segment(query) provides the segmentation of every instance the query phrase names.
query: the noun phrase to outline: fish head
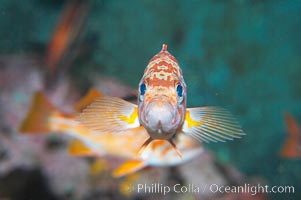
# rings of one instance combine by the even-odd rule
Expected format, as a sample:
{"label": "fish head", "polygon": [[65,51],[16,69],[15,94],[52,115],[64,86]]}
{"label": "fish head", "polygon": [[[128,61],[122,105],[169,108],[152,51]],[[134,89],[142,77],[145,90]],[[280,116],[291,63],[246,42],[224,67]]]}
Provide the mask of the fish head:
{"label": "fish head", "polygon": [[183,125],[186,108],[186,86],[181,70],[177,61],[167,50],[167,46],[163,44],[162,50],[150,60],[150,61],[144,72],[144,74],[139,84],[138,105],[138,112],[140,124],[143,125],[152,139],[163,139],[168,140],[172,138],[181,127]]}

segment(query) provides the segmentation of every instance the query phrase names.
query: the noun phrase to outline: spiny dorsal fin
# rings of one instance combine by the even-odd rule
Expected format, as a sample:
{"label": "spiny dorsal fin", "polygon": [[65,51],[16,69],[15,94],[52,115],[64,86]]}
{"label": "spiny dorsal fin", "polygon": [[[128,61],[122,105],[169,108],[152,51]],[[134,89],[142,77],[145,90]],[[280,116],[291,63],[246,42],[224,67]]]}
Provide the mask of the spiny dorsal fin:
{"label": "spiny dorsal fin", "polygon": [[74,109],[78,112],[80,112],[90,104],[97,98],[104,96],[103,93],[94,88],[93,88],[88,91],[88,92],[80,101],[75,104]]}

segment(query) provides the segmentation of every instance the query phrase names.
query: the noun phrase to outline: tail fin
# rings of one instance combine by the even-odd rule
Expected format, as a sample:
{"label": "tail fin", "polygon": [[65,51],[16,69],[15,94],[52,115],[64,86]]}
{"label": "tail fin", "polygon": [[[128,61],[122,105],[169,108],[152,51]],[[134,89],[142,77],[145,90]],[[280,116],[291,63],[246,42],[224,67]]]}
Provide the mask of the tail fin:
{"label": "tail fin", "polygon": [[47,99],[42,93],[43,92],[37,91],[34,96],[31,107],[26,117],[22,123],[19,129],[20,132],[26,134],[35,134],[51,132],[51,131],[48,124],[48,120],[52,113],[57,112],[57,110]]}

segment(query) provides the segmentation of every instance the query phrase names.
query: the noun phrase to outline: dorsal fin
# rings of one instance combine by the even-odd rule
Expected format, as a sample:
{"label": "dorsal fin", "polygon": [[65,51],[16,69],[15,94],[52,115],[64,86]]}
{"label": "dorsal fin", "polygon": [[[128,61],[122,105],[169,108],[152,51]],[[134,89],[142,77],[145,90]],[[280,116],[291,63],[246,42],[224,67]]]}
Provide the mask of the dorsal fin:
{"label": "dorsal fin", "polygon": [[80,112],[90,104],[97,98],[104,96],[103,93],[94,88],[90,89],[86,95],[77,103],[76,104],[74,107],[74,109],[78,112]]}
{"label": "dorsal fin", "polygon": [[168,47],[166,44],[163,44],[162,46],[162,50],[160,51],[167,51]]}

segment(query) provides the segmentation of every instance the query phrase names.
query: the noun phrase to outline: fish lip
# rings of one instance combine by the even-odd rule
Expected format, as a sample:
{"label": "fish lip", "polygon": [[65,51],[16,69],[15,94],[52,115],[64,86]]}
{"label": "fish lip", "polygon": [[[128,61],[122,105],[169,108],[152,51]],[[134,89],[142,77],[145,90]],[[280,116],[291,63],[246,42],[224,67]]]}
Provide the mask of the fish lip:
{"label": "fish lip", "polygon": [[[150,101],[146,102],[145,101],[141,110],[141,116],[140,114],[141,123],[146,129],[150,136],[151,137],[155,139],[167,139],[171,138],[179,127],[179,125],[181,117],[178,112],[179,108],[178,109],[178,104],[175,105],[166,98],[155,98]],[[161,116],[160,112],[161,107],[163,113]],[[157,103],[162,104],[160,105],[156,105]],[[165,118],[166,115],[169,118]],[[156,111],[152,109],[157,109]],[[153,113],[151,112],[154,111]]]}

